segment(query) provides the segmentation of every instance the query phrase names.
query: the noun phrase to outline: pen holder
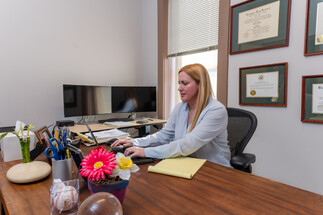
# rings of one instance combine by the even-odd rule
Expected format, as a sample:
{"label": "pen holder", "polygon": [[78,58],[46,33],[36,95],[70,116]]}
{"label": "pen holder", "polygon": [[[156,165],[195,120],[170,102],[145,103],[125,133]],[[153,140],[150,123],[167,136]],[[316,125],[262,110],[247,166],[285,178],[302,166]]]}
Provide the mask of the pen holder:
{"label": "pen holder", "polygon": [[53,179],[60,179],[63,181],[73,180],[72,179],[72,159],[70,158],[68,159],[62,160],[58,160],[52,159],[52,175]]}
{"label": "pen holder", "polygon": [[78,211],[79,205],[79,179],[74,179],[76,180],[72,180],[53,183],[51,187],[50,194],[51,215],[76,215]]}

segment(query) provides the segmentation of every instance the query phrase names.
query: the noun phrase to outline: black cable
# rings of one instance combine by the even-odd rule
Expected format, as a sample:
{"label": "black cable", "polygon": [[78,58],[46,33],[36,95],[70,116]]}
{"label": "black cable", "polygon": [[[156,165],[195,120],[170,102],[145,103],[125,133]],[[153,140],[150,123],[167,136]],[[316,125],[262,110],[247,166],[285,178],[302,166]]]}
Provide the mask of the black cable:
{"label": "black cable", "polygon": [[78,124],[82,121],[84,116],[82,116],[82,118],[78,121],[77,125]]}

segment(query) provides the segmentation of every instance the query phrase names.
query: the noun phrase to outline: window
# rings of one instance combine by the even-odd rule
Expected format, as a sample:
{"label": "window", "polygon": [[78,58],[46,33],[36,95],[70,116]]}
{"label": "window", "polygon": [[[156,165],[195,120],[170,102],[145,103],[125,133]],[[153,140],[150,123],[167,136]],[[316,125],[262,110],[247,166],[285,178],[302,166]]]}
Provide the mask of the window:
{"label": "window", "polygon": [[[158,94],[158,117],[168,119],[170,113],[175,104],[179,101],[179,95],[177,89],[177,73],[182,66],[193,63],[201,63],[209,70],[214,93],[219,101],[226,105],[227,103],[227,90],[229,43],[229,27],[230,1],[226,0],[207,0],[203,1],[181,0],[158,0]],[[170,26],[174,17],[181,17],[177,19],[184,22],[174,22],[180,23],[178,27],[172,27]],[[173,12],[179,10],[189,9],[191,5],[192,10],[188,10],[187,16],[182,14],[182,12]],[[198,42],[196,39],[201,35],[205,42]],[[204,60],[212,57],[212,61],[207,60],[207,64]],[[205,20],[207,24],[201,24],[201,20]],[[170,49],[172,48],[185,47],[184,49]],[[195,11],[198,7],[203,8],[199,11]],[[195,40],[193,41],[187,40],[186,37]],[[169,9],[174,5],[175,10]],[[181,43],[186,40],[185,46]],[[187,45],[193,45],[189,49]],[[192,31],[197,30],[197,33]],[[178,37],[175,35],[182,35]]]}
{"label": "window", "polygon": [[218,31],[219,0],[192,1],[182,0],[172,0],[169,5],[168,44],[168,54],[171,71],[170,72],[171,81],[170,88],[170,102],[165,115],[168,115],[177,103],[181,101],[177,90],[178,74],[179,69],[188,64],[197,63],[204,65],[209,72],[210,77],[214,94],[216,96],[217,84],[217,53]]}
{"label": "window", "polygon": [[205,0],[201,1],[183,0],[171,0],[169,4],[168,33],[168,57],[184,55],[217,49],[218,39],[218,28],[219,6],[219,0]]}
{"label": "window", "polygon": [[177,90],[178,84],[178,72],[183,66],[194,63],[199,63],[203,65],[208,70],[212,86],[213,91],[216,98],[217,92],[217,50],[211,50],[213,51],[208,51],[197,53],[175,57],[169,57],[171,69],[171,78],[172,76],[171,85],[171,97],[170,110],[172,110],[177,103],[181,102],[181,100],[179,94]]}

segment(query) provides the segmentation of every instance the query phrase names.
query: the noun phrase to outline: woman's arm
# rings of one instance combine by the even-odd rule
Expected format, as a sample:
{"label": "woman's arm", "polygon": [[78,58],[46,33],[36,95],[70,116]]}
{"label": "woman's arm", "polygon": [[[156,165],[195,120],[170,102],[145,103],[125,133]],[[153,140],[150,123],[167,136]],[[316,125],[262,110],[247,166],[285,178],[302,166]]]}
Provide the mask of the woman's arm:
{"label": "woman's arm", "polygon": [[176,117],[177,113],[180,109],[180,107],[181,103],[174,108],[174,109],[171,114],[171,115],[163,129],[151,135],[145,136],[147,137],[133,139],[132,142],[134,146],[146,147],[151,146],[156,146],[166,144],[170,142],[174,139],[175,129]]}
{"label": "woman's arm", "polygon": [[168,144],[154,147],[145,148],[145,155],[148,157],[160,158],[164,158],[181,156],[186,156],[196,151],[214,139],[219,135],[226,130],[227,126],[227,112],[224,106],[218,106],[210,108],[205,108],[202,112],[200,116],[197,124],[194,129],[190,133],[186,134],[184,138],[173,141]]}

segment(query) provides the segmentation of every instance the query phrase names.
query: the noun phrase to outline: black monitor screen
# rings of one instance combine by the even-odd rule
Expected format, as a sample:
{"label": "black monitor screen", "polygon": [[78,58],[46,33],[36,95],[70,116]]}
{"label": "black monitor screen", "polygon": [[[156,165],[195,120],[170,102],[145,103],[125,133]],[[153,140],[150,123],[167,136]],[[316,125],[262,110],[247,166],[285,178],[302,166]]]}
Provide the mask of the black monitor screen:
{"label": "black monitor screen", "polygon": [[120,113],[143,112],[156,112],[156,87],[120,87],[122,86],[115,87],[113,86],[111,91],[112,95],[112,112],[115,113]]}
{"label": "black monitor screen", "polygon": [[64,110],[65,117],[80,116],[86,116],[93,115],[106,114],[111,113],[111,86],[94,86],[72,85],[63,85]]}

